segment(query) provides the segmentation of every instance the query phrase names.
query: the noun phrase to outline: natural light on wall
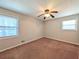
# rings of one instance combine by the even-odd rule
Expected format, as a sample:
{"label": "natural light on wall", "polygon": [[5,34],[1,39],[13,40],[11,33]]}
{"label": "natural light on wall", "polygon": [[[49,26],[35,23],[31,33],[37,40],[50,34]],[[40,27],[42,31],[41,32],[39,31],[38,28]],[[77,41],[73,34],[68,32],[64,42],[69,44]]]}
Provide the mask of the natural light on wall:
{"label": "natural light on wall", "polygon": [[77,28],[77,20],[66,20],[68,21],[63,21],[62,24],[62,29],[67,30],[76,30]]}
{"label": "natural light on wall", "polygon": [[17,35],[18,29],[18,23],[17,18],[8,16],[2,15],[0,15],[0,37],[11,36]]}

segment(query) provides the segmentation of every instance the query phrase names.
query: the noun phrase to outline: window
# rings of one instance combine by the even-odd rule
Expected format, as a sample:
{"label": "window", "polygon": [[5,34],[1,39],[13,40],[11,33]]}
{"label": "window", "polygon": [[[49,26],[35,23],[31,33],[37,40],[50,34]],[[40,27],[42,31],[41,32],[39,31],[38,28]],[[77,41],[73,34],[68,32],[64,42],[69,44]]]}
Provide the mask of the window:
{"label": "window", "polygon": [[76,22],[77,24],[76,20],[69,20],[67,21],[63,21],[62,24],[62,29],[69,30],[76,30],[76,24],[77,26]]}
{"label": "window", "polygon": [[18,29],[18,22],[17,18],[7,16],[1,15],[0,16],[0,37],[11,36],[17,35]]}

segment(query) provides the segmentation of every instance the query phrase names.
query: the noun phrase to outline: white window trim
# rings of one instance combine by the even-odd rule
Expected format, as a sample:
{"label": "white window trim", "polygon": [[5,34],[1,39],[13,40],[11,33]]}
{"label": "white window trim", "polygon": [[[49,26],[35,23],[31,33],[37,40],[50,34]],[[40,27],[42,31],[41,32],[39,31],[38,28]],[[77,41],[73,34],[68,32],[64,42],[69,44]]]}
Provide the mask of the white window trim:
{"label": "white window trim", "polygon": [[63,21],[70,21],[68,20],[63,20],[62,23],[62,30],[69,31],[77,31],[77,27],[78,21],[77,19],[73,19],[71,20],[76,20],[75,28],[76,27],[75,29],[63,29]]}
{"label": "white window trim", "polygon": [[1,15],[9,17],[16,18],[18,22],[17,26],[18,24],[17,29],[18,27],[17,34],[17,35],[8,36],[0,37],[0,41],[2,39],[14,38],[18,37],[19,35],[20,37],[20,24],[19,17],[18,16],[8,15],[4,14],[0,14]]}

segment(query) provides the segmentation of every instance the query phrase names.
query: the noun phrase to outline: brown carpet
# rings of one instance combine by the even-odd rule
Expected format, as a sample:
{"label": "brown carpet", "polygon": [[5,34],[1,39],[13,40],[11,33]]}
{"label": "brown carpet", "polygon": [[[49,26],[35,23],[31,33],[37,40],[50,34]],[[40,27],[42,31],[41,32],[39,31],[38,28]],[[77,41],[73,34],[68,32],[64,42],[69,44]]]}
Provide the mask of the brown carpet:
{"label": "brown carpet", "polygon": [[65,43],[54,40],[53,40],[46,38],[42,38],[40,39],[27,44],[25,44],[21,46],[8,50],[4,52],[0,53],[0,59],[78,59],[78,53],[79,47],[77,46]]}

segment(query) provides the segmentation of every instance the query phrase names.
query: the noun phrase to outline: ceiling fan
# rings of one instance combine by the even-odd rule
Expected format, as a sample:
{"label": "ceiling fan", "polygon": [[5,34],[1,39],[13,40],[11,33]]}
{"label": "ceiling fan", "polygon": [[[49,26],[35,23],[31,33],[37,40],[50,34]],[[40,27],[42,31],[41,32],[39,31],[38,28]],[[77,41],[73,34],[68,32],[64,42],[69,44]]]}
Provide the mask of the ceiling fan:
{"label": "ceiling fan", "polygon": [[52,15],[52,13],[58,13],[58,11],[51,11],[48,9],[44,10],[44,13],[38,16],[39,17],[44,15],[44,19],[45,19],[50,16],[53,18],[56,16]]}

